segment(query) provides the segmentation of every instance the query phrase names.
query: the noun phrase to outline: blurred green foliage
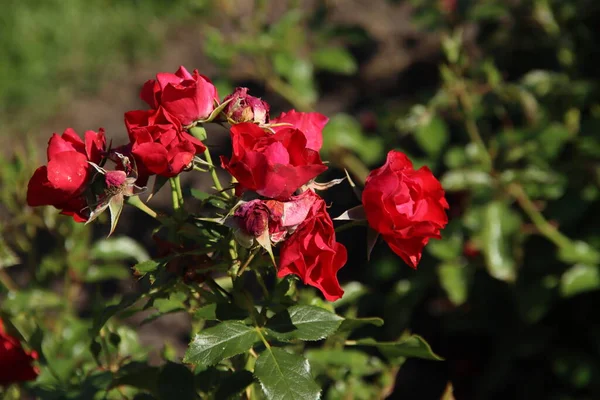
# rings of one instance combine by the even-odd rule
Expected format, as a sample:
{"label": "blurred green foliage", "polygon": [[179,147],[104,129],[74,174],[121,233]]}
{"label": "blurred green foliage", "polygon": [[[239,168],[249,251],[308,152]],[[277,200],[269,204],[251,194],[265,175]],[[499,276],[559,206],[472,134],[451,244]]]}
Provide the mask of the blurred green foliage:
{"label": "blurred green foliage", "polygon": [[0,67],[0,119],[20,129],[31,128],[33,122],[40,123],[57,112],[59,106],[70,100],[73,93],[92,92],[108,79],[124,72],[122,67],[133,63],[142,57],[157,53],[168,27],[172,24],[190,19],[192,13],[201,11],[207,2],[199,0],[178,0],[174,1],[154,0],[147,1],[125,0],[50,0],[46,1],[30,0],[8,0],[3,2],[0,17],[0,46],[2,53]]}
{"label": "blurred green foliage", "polygon": [[[431,364],[404,363],[413,370],[387,371],[376,354],[347,350],[335,352],[310,349],[306,352],[327,399],[368,399],[386,392],[409,398],[429,398],[433,390],[439,399],[447,381],[453,382],[457,399],[590,399],[600,397],[600,320],[594,307],[600,294],[600,231],[596,222],[600,211],[600,102],[596,66],[590,61],[597,54],[599,5],[585,0],[484,0],[412,0],[411,20],[424,32],[436,32],[440,51],[428,61],[437,73],[417,75],[418,89],[398,101],[395,96],[409,85],[405,80],[385,93],[372,92],[367,85],[360,85],[373,40],[365,30],[328,23],[328,9],[324,2],[309,10],[289,2],[287,11],[273,20],[268,1],[257,1],[251,18],[244,19],[229,2],[178,1],[175,8],[168,2],[69,1],[13,2],[0,17],[0,40],[7,62],[1,63],[0,119],[23,114],[40,121],[52,114],[63,93],[61,86],[93,88],[117,66],[153,52],[169,24],[191,15],[189,10],[210,10],[210,18],[203,19],[203,52],[220,69],[216,81],[222,96],[239,83],[232,76],[244,69],[244,79],[269,95],[277,94],[298,110],[317,110],[332,84],[360,86],[361,99],[331,117],[324,134],[324,157],[340,168],[347,168],[360,186],[370,168],[382,164],[387,149],[396,148],[408,153],[418,166],[427,165],[439,177],[449,196],[451,220],[440,241],[430,241],[418,271],[409,270],[381,242],[376,246],[368,269],[353,261],[341,271],[347,283],[345,297],[333,306],[348,316],[382,316],[387,324],[364,320],[349,340],[371,337],[395,341],[406,328],[424,336],[447,361],[442,372]],[[3,308],[19,321],[19,311],[35,305],[42,312],[64,304],[51,289],[52,278],[66,277],[69,270],[81,284],[123,279],[123,260],[103,259],[100,249],[120,243],[109,241],[93,245],[85,230],[54,215],[54,210],[36,212],[22,208],[33,150],[0,161],[0,184],[4,189],[0,194],[4,212],[0,232],[0,269],[20,262],[27,265],[32,283],[25,296],[5,300]],[[55,334],[44,341],[48,354],[58,354],[67,367],[55,366],[59,378],[75,370],[72,364],[111,348],[73,355],[77,346],[57,346],[68,324],[74,331],[90,323],[68,313],[49,330]],[[174,368],[132,364],[130,371],[169,376]],[[57,244],[43,255],[26,255],[39,248],[40,234],[51,235]],[[335,208],[342,209],[358,204],[351,192],[332,198]],[[74,381],[86,388],[104,385],[103,377],[91,374]],[[359,117],[366,98],[375,123],[367,123]],[[360,246],[350,246],[350,260],[363,260],[366,251]],[[166,312],[178,308],[178,298],[156,303]],[[126,327],[109,325],[101,336],[120,332]],[[22,329],[34,337],[35,329],[24,320]],[[363,236],[339,234],[343,242]],[[139,247],[131,243],[120,244],[133,251]],[[96,260],[89,269],[80,260]]]}

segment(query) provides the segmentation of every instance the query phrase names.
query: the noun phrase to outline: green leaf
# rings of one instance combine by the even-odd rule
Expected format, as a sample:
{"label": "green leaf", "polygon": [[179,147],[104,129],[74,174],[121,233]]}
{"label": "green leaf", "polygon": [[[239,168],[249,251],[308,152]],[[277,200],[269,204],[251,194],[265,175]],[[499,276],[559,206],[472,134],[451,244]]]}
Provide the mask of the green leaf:
{"label": "green leaf", "polygon": [[445,190],[450,192],[455,191],[459,191],[471,189],[486,189],[492,187],[493,181],[490,175],[483,171],[460,169],[449,171],[442,176],[440,182]]}
{"label": "green leaf", "polygon": [[506,204],[500,201],[495,201],[488,204],[485,210],[484,219],[484,224],[482,234],[483,243],[482,250],[485,256],[486,264],[489,274],[493,277],[497,279],[509,282],[513,282],[516,278],[516,263],[511,253],[511,246],[509,234],[511,233],[511,212]]}
{"label": "green leaf", "polygon": [[569,297],[586,292],[596,290],[600,287],[600,272],[597,266],[582,264],[577,264],[567,270],[562,276],[560,282],[560,292],[563,297]]}
{"label": "green leaf", "polygon": [[437,158],[449,140],[449,134],[444,120],[438,117],[432,117],[427,123],[420,125],[414,133],[414,137],[419,146],[432,158]]}
{"label": "green leaf", "polygon": [[[336,367],[340,367],[348,371],[351,375],[359,376],[370,375],[381,371],[383,364],[380,360],[375,357],[371,357],[365,353],[357,350],[347,349],[311,349],[306,352],[307,358],[315,370],[322,369],[332,366]],[[379,362],[371,362],[376,360]]]}
{"label": "green leaf", "polygon": [[158,386],[159,398],[162,400],[169,400],[173,399],[184,400],[192,400],[196,399],[196,393],[194,383],[194,374],[184,365],[168,362],[162,369],[158,377]]}
{"label": "green leaf", "polygon": [[90,331],[90,336],[93,337],[97,336],[101,329],[110,318],[119,312],[124,310],[132,305],[140,299],[141,295],[134,293],[129,293],[124,296],[119,303],[107,307],[100,313],[94,318],[93,325]]}
{"label": "green leaf", "polygon": [[338,328],[343,320],[343,318],[333,313],[316,306],[296,305],[276,314],[266,323],[267,333],[279,340],[292,340],[296,339],[308,341],[323,339],[335,332]]}
{"label": "green leaf", "polygon": [[288,400],[302,400],[319,399],[321,390],[314,380],[310,372],[310,364],[306,359],[299,355],[295,354],[291,354],[280,348],[270,348],[261,353],[255,364],[254,374],[258,378],[267,399]]}
{"label": "green leaf", "polygon": [[446,262],[438,266],[438,274],[441,286],[444,289],[452,303],[457,306],[462,304],[467,300],[469,279],[467,267],[455,262]]}
{"label": "green leaf", "polygon": [[144,247],[134,240],[126,236],[120,236],[102,240],[95,243],[91,250],[91,257],[97,260],[108,261],[118,261],[132,258],[139,262],[147,261],[150,258]]}
{"label": "green leaf", "polygon": [[146,260],[135,265],[133,268],[136,274],[136,275],[143,276],[149,273],[153,272],[157,270],[161,264],[161,263],[158,262],[154,260]]}
{"label": "green leaf", "polygon": [[434,353],[428,343],[421,337],[417,335],[411,335],[394,342],[378,342],[371,338],[357,340],[354,344],[358,345],[375,346],[387,357],[391,359],[402,357],[409,357],[433,360],[442,360],[444,359]]}
{"label": "green leaf", "polygon": [[328,153],[337,149],[342,148],[354,151],[365,163],[370,164],[378,162],[381,158],[384,150],[381,138],[377,137],[367,137],[362,131],[360,123],[353,117],[347,114],[339,113],[332,117],[323,130],[323,152]]}
{"label": "green leaf", "polygon": [[33,311],[46,311],[53,308],[63,307],[63,300],[55,293],[50,291],[39,289],[32,289],[30,290],[22,290],[12,294],[1,303],[1,308],[8,311],[12,314],[24,312],[29,314]]}
{"label": "green leaf", "polygon": [[110,265],[91,265],[86,269],[84,273],[83,281],[90,283],[94,282],[98,282],[111,279],[120,280],[125,279],[129,277],[129,270],[122,265],[118,264],[112,264]]}
{"label": "green leaf", "polygon": [[218,389],[215,394],[215,399],[229,399],[234,398],[234,396],[244,391],[246,387],[253,383],[254,378],[251,372],[246,370],[238,370],[229,375],[222,380],[220,385]]}
{"label": "green leaf", "polygon": [[237,321],[226,321],[215,326],[201,331],[192,341],[184,357],[184,362],[194,364],[201,367],[205,367],[213,365],[224,359],[237,355],[250,349],[254,343],[260,340],[254,328]]}
{"label": "green leaf", "polygon": [[228,320],[243,320],[249,316],[248,312],[230,303],[212,303],[198,309],[194,314],[195,318],[207,320],[217,320],[221,321]]}
{"label": "green leaf", "polygon": [[338,332],[350,332],[356,329],[366,325],[371,325],[379,327],[384,325],[384,320],[380,318],[374,317],[367,318],[344,319],[339,328],[338,327]]}
{"label": "green leaf", "polygon": [[324,48],[314,51],[311,56],[312,57],[312,61],[317,68],[345,75],[350,75],[355,74],[358,68],[356,62],[350,53],[346,49],[339,47],[334,47],[332,48]]}

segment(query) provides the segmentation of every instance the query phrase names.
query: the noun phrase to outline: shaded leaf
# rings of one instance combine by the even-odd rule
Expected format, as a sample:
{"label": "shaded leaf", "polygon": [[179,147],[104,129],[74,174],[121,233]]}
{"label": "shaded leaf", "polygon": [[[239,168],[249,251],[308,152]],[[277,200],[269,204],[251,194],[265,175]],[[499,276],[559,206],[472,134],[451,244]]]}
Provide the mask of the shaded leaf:
{"label": "shaded leaf", "polygon": [[259,379],[261,386],[267,399],[288,400],[302,400],[319,399],[321,390],[314,380],[311,374],[309,362],[301,356],[296,354],[291,354],[280,348],[272,348],[264,351],[259,357],[256,362],[254,372],[255,376]]}
{"label": "shaded leaf", "polygon": [[237,321],[226,321],[215,326],[201,331],[192,341],[184,357],[184,362],[194,364],[201,367],[205,367],[213,365],[225,359],[249,350],[259,338],[254,328]]}
{"label": "shaded leaf", "polygon": [[173,399],[184,400],[192,400],[196,399],[196,395],[194,383],[194,375],[185,365],[168,362],[162,369],[158,377],[158,386],[159,398],[162,400],[169,400]]}
{"label": "shaded leaf", "polygon": [[512,282],[516,279],[516,263],[511,253],[510,232],[511,212],[506,204],[500,201],[496,201],[488,204],[485,210],[482,236],[483,242],[482,251],[485,256],[486,264],[489,274],[494,278],[505,281]]}
{"label": "shaded leaf", "polygon": [[560,282],[560,292],[563,297],[569,297],[586,292],[596,290],[600,287],[600,273],[597,266],[593,265],[580,264],[576,264],[565,272],[562,276]]}
{"label": "shaded leaf", "polygon": [[267,333],[279,340],[292,340],[296,339],[308,341],[323,339],[335,332],[338,328],[343,320],[343,318],[320,307],[303,305],[296,305],[276,314],[266,323]]}
{"label": "shaded leaf", "polygon": [[417,335],[411,335],[394,342],[379,342],[371,338],[357,340],[355,343],[357,345],[376,346],[387,358],[410,357],[434,360],[442,360],[444,359],[434,353],[428,343],[421,337]]}
{"label": "shaded leaf", "polygon": [[245,390],[246,387],[253,383],[254,378],[251,372],[246,370],[240,370],[234,372],[228,376],[222,379],[221,383],[215,394],[215,399],[229,399],[236,395]]}
{"label": "shaded leaf", "polygon": [[323,48],[315,51],[310,55],[315,66],[315,67],[336,73],[347,75],[354,74],[358,68],[356,62],[350,53],[346,49],[339,47],[332,48]]}
{"label": "shaded leaf", "polygon": [[433,117],[424,124],[421,124],[414,133],[414,137],[420,147],[432,158],[437,158],[440,154],[449,139],[449,134],[445,123],[440,117]]}
{"label": "shaded leaf", "polygon": [[451,302],[457,306],[462,304],[467,300],[469,279],[467,267],[454,262],[446,262],[438,266],[438,274],[441,286],[447,294]]}
{"label": "shaded leaf", "polygon": [[366,325],[371,325],[379,327],[384,325],[384,320],[380,318],[376,317],[367,317],[369,318],[364,318],[344,319],[344,320],[338,329],[338,332],[350,332],[356,329]]}
{"label": "shaded leaf", "polygon": [[150,258],[146,250],[140,244],[130,237],[124,236],[120,236],[99,241],[95,243],[91,250],[91,257],[97,260],[108,261],[115,261],[133,258],[138,262],[146,261]]}

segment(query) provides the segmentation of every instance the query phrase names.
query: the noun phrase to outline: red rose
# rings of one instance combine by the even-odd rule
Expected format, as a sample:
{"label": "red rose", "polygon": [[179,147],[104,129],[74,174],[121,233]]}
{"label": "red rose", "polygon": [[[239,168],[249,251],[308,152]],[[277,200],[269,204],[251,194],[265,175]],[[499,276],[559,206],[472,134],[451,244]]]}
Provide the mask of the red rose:
{"label": "red rose", "polygon": [[445,210],[449,207],[444,195],[444,191],[439,182],[427,167],[423,167],[415,171],[410,160],[402,153],[398,151],[389,151],[385,165],[372,171],[367,178],[362,196],[362,200],[367,219],[370,226],[381,234],[392,250],[402,258],[411,268],[416,268],[421,258],[423,248],[430,238],[440,238],[440,230],[444,228],[448,221]]}
{"label": "red rose", "polygon": [[47,151],[48,165],[38,168],[34,173],[28,184],[27,201],[29,206],[51,205],[62,210],[61,214],[70,215],[78,222],[87,221],[87,213],[84,192],[90,180],[91,166],[88,162],[100,163],[105,147],[104,129],[100,129],[98,133],[93,131],[85,131],[85,144],[73,129],[69,128],[60,136],[54,133],[49,142]]}
{"label": "red rose", "polygon": [[169,73],[160,73],[156,75],[156,80],[148,80],[144,85],[140,94],[141,99],[148,103],[150,107],[157,109],[161,106],[181,122],[184,126],[190,124],[196,120],[207,118],[214,109],[214,102],[219,100],[216,88],[207,77],[199,74],[198,70],[194,70],[192,75],[181,65],[175,74]]}
{"label": "red rose", "polygon": [[2,320],[0,318],[0,386],[21,382],[35,380],[38,374],[37,370],[32,364],[37,357],[37,353],[34,351],[29,352],[24,350],[19,341],[5,332]]}
{"label": "red rose", "polygon": [[224,98],[224,102],[231,99],[230,103],[228,103],[223,112],[227,116],[229,120],[235,123],[252,122],[259,124],[265,124],[269,119],[269,106],[267,103],[256,97],[248,95],[248,89],[243,87],[237,87],[233,93]]}
{"label": "red rose", "polygon": [[252,123],[241,123],[231,127],[231,132],[233,152],[231,159],[221,157],[222,166],[239,181],[238,191],[252,190],[263,196],[276,199],[287,199],[300,187],[327,169],[321,160],[317,151],[307,148],[305,135],[300,130],[289,128],[283,129],[273,134]]}
{"label": "red rose", "polygon": [[127,112],[125,116],[125,122],[132,145],[131,151],[135,158],[138,171],[139,181],[143,184],[149,175],[155,174],[167,177],[172,177],[177,175],[187,166],[191,163],[195,155],[204,151],[206,147],[197,139],[183,131],[180,122],[160,106],[157,110],[144,111],[140,110]]}
{"label": "red rose", "polygon": [[[292,125],[293,128],[301,130],[305,134],[307,141],[307,148],[317,151],[321,149],[323,141],[322,130],[329,120],[326,116],[316,112],[305,113],[292,110],[287,113],[283,113],[278,117],[271,120],[271,124],[287,123]],[[286,125],[271,127],[276,132],[286,128]]]}
{"label": "red rose", "polygon": [[308,190],[310,196],[314,197],[314,201],[306,218],[289,238],[284,241],[280,253],[280,261],[278,271],[278,276],[283,277],[290,274],[294,274],[300,277],[304,283],[319,289],[328,301],[333,301],[342,297],[343,291],[337,279],[337,271],[347,262],[347,253],[346,248],[335,240],[335,230],[331,219],[326,210],[325,201],[313,192]]}

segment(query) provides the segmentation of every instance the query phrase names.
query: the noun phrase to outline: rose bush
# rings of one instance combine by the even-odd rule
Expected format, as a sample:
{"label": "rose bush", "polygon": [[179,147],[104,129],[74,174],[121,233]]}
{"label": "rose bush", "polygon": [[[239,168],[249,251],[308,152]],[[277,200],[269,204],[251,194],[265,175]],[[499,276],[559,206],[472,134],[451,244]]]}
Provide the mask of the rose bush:
{"label": "rose bush", "polygon": [[[293,110],[269,121],[269,105],[239,87],[220,104],[213,85],[196,70],[192,76],[182,66],[176,74],[161,74],[145,84],[141,95],[153,109],[125,112],[125,121],[129,142],[107,149],[103,132],[86,132],[85,143],[71,130],[51,138],[48,149],[48,165],[37,169],[29,183],[27,202],[33,206],[51,204],[80,221],[92,222],[108,208],[111,217],[109,235],[114,231],[125,203],[132,205],[152,217],[159,226],[151,231],[158,255],[153,259],[138,249],[132,253],[120,250],[124,258],[140,257],[133,269],[141,290],[108,307],[101,307],[92,324],[83,329],[91,335],[90,358],[95,364],[81,373],[79,398],[116,389],[123,398],[123,386],[136,386],[132,394],[172,395],[171,381],[177,379],[178,390],[186,390],[186,397],[228,398],[224,390],[244,391],[254,384],[255,376],[268,399],[298,397],[317,400],[321,392],[310,373],[305,356],[282,350],[286,342],[313,341],[339,335],[332,343],[344,343],[350,331],[369,323],[356,319],[353,310],[345,318],[333,312],[333,306],[313,297],[307,305],[305,285],[318,289],[326,301],[333,302],[345,295],[337,274],[348,260],[347,248],[336,239],[336,230],[325,201],[316,191],[325,191],[343,182],[343,178],[321,183],[315,179],[328,168],[319,155],[328,118],[316,112],[304,113]],[[368,176],[362,200],[369,223],[413,268],[418,262],[423,246],[446,225],[444,191],[428,169],[414,170],[408,158],[400,152],[391,152],[385,165]],[[198,330],[182,360],[202,373],[224,373],[219,389],[194,384],[194,371],[186,365],[169,362],[158,371],[154,367],[131,360],[131,343],[120,348],[121,337],[110,330],[108,320],[114,314],[138,303],[141,309],[153,308],[158,311],[144,320],[151,320],[172,312],[187,311]],[[231,186],[223,186],[204,140],[209,122],[229,126],[232,144],[231,156],[221,156],[221,167],[230,174]],[[30,362],[37,354],[24,352],[13,339],[2,337],[10,362],[21,366],[7,382],[36,378]],[[421,338],[411,335],[398,341],[397,357],[414,356],[438,360]],[[180,175],[189,171],[209,172],[215,191],[206,193],[181,185]],[[146,202],[168,181],[171,188],[172,214],[155,212]],[[51,365],[31,323],[23,323],[24,341],[39,344],[40,365],[54,375]],[[68,279],[97,279],[105,272],[95,265],[84,265]],[[149,376],[158,372],[158,388],[130,378],[141,370]],[[193,211],[186,207],[186,194],[202,201]],[[145,202],[139,197],[154,176],[152,194]],[[120,249],[107,246],[108,259],[113,262]],[[44,394],[46,378],[30,386]],[[243,382],[230,389],[227,379],[238,379],[241,371]],[[72,255],[70,261],[86,260],[90,257]],[[70,385],[62,394],[77,391]],[[64,287],[67,298],[74,291]],[[113,169],[107,169],[107,162],[116,164]],[[406,348],[402,340],[412,341]]]}

